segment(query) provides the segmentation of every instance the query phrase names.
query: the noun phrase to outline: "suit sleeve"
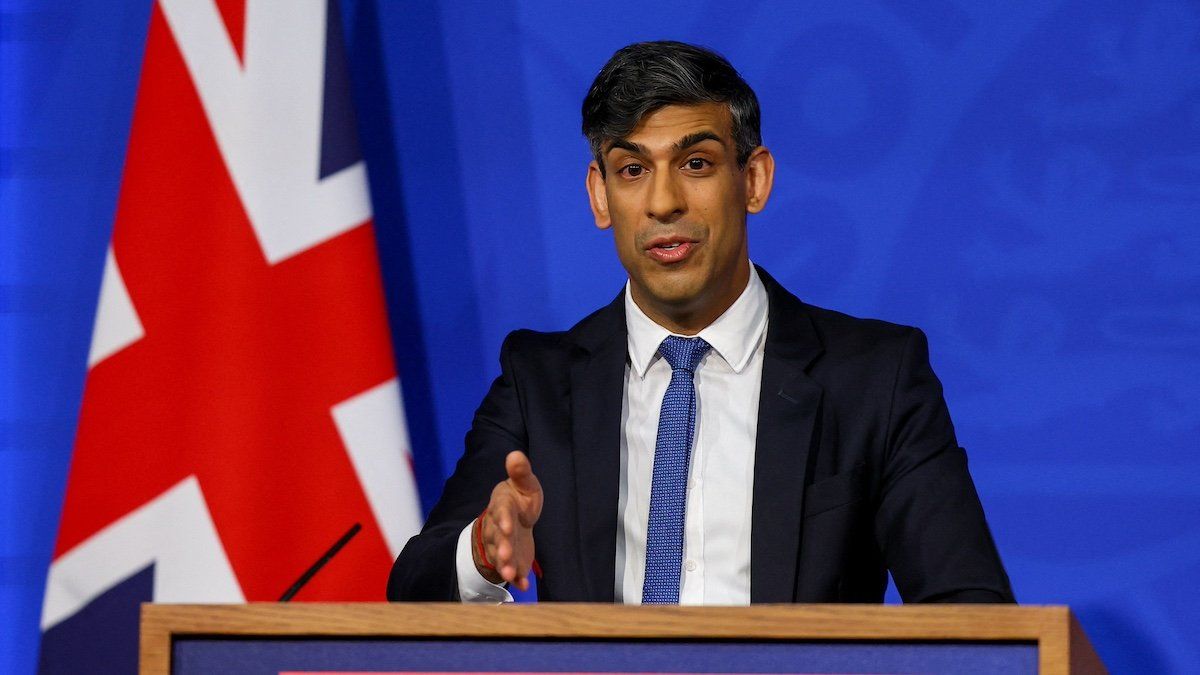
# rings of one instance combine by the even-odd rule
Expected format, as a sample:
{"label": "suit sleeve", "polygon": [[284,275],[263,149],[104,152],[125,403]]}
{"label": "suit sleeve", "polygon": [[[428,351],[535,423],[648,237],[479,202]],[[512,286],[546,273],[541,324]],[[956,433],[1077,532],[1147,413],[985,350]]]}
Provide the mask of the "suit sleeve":
{"label": "suit sleeve", "polygon": [[527,439],[513,369],[513,355],[520,334],[518,330],[507,337],[501,350],[501,374],[494,382],[477,411],[465,440],[465,451],[420,533],[410,539],[394,563],[387,585],[387,599],[394,601],[452,601],[459,600],[456,567],[456,549],[460,533],[487,505],[494,486],[506,479],[504,460],[509,451],[526,449]]}
{"label": "suit sleeve", "polygon": [[904,602],[1014,602],[1013,593],[987,525],[977,492],[969,473],[965,451],[958,446],[940,384],[929,363],[927,341],[922,331],[912,329],[902,350],[896,374],[888,422],[880,501],[876,522],[876,536]]}

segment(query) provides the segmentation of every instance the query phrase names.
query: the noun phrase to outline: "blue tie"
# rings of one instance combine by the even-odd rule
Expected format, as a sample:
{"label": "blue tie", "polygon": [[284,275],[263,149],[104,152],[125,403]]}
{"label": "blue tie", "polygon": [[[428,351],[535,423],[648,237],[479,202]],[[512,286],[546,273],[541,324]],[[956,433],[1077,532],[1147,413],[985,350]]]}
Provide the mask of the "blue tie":
{"label": "blue tie", "polygon": [[646,546],[646,566],[642,597],[642,604],[678,604],[679,599],[686,501],[686,488],[696,416],[696,396],[693,378],[695,369],[711,346],[702,339],[668,336],[657,350],[672,367],[672,376],[661,407],[655,450]]}

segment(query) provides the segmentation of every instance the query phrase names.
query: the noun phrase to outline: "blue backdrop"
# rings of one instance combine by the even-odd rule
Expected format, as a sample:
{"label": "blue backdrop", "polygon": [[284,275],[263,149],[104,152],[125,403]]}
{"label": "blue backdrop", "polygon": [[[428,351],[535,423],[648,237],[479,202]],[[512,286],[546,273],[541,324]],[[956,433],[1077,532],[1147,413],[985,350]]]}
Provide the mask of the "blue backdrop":
{"label": "blue backdrop", "polygon": [[[634,40],[668,38],[704,43],[726,54],[761,95],[765,139],[779,163],[775,192],[765,213],[751,219],[751,257],[812,304],[924,327],[992,527],[1021,602],[1072,604],[1106,662],[1116,671],[1183,671],[1200,665],[1200,458],[1200,7],[1194,2],[971,2],[967,0],[798,2],[577,3],[532,0],[449,3],[360,0],[342,4],[388,291],[423,500],[429,507],[458,454],[471,413],[497,371],[498,346],[509,329],[562,329],[615,295],[624,279],[607,234],[593,228],[582,187],[588,149],[579,134],[578,104],[595,71],[616,48]],[[29,672],[35,659],[42,586],[55,535],[106,243],[110,231],[149,13],[148,2],[0,0],[0,671]]]}

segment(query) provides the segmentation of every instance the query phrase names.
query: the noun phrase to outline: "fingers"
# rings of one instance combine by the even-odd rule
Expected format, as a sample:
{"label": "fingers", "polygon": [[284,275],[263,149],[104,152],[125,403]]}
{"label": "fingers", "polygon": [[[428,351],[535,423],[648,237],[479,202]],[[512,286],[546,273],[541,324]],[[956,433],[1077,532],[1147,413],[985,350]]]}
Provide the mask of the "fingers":
{"label": "fingers", "polygon": [[512,583],[522,591],[528,591],[530,586],[527,574],[517,577]]}
{"label": "fingers", "polygon": [[491,536],[485,535],[485,543],[491,563],[502,580],[513,584],[524,591],[528,589],[528,576],[534,557],[534,545],[531,531],[526,528],[516,528],[515,532],[504,532],[505,526],[511,531],[517,525],[510,508],[502,507],[498,509],[499,517],[494,519],[490,509],[481,526],[485,526],[485,533],[489,531],[486,527],[487,521],[492,521]]}
{"label": "fingers", "polygon": [[497,546],[497,570],[504,581],[515,584],[518,579],[522,576],[519,572],[519,568],[513,556],[514,551],[512,546],[507,539]]}

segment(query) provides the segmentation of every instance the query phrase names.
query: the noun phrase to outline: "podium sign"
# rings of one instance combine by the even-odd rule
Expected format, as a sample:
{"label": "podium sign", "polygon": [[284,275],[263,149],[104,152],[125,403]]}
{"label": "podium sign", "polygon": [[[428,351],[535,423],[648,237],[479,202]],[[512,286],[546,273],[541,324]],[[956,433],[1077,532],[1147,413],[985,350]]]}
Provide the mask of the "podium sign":
{"label": "podium sign", "polygon": [[467,673],[660,673],[674,675],[705,673],[866,673],[909,672],[938,673],[1101,673],[1106,672],[1068,608],[985,605],[880,606],[876,605],[759,605],[747,607],[648,607],[584,604],[548,604],[488,606],[432,603],[289,604],[259,603],[244,605],[142,605],[141,675],[189,675],[193,673],[348,673],[445,675]]}

